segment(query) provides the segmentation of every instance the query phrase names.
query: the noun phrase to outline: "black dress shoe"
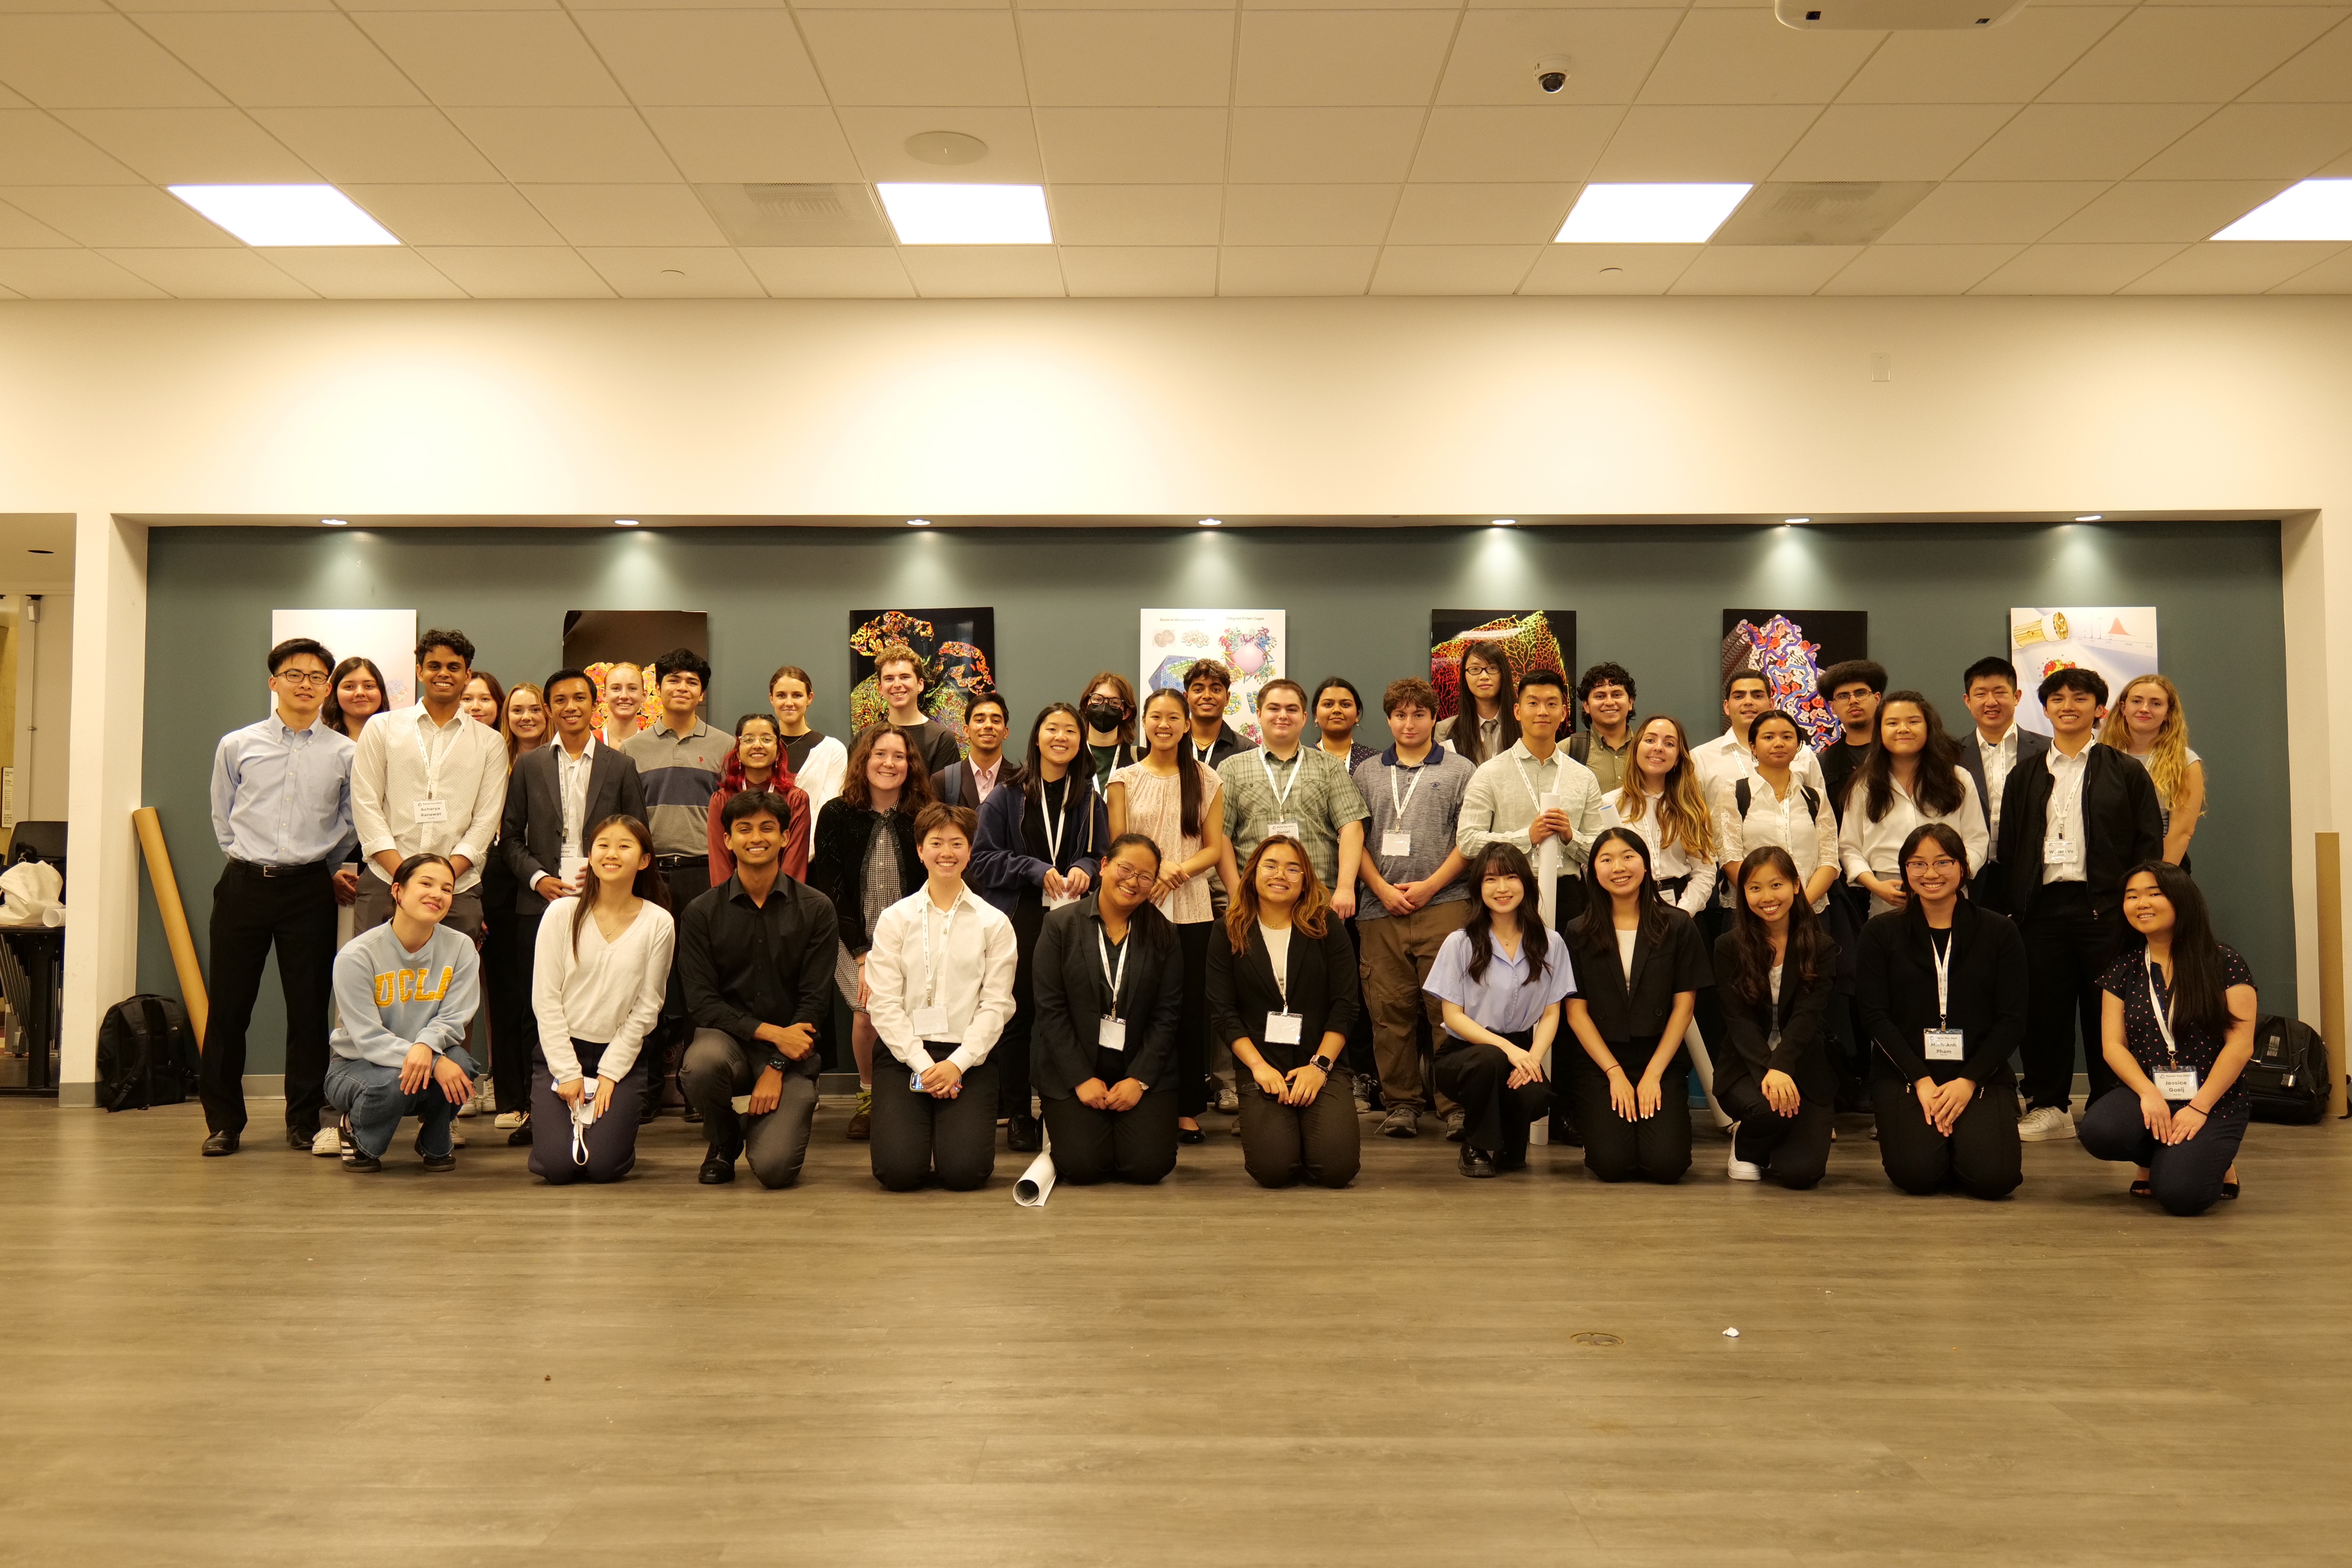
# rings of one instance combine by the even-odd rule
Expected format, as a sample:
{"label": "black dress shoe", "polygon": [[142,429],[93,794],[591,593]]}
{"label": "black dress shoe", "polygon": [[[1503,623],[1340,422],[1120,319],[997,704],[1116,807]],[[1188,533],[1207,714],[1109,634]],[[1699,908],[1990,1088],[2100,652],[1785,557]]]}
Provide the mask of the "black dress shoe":
{"label": "black dress shoe", "polygon": [[1188,1129],[1179,1127],[1178,1139],[1180,1144],[1197,1145],[1205,1142],[1205,1132],[1198,1127]]}
{"label": "black dress shoe", "polygon": [[1526,1168],[1528,1163],[1526,1154],[1508,1155],[1498,1152],[1494,1158],[1495,1170],[1499,1173],[1507,1173]]}
{"label": "black dress shoe", "polygon": [[1460,1173],[1467,1178],[1491,1178],[1499,1174],[1494,1155],[1465,1142],[1462,1146],[1459,1161]]}
{"label": "black dress shoe", "polygon": [[735,1179],[734,1157],[732,1153],[718,1150],[711,1150],[699,1168],[698,1180],[702,1184],[728,1184]]}
{"label": "black dress shoe", "polygon": [[1042,1130],[1038,1119],[1024,1115],[1011,1118],[1007,1130],[1008,1150],[1014,1152],[1036,1152],[1042,1149]]}
{"label": "black dress shoe", "polygon": [[528,1112],[522,1124],[510,1131],[507,1140],[508,1145],[511,1147],[528,1146],[533,1142],[531,1125]]}
{"label": "black dress shoe", "polygon": [[289,1125],[286,1131],[286,1139],[289,1146],[308,1152],[316,1135],[316,1129],[307,1131]]}
{"label": "black dress shoe", "polygon": [[690,1125],[698,1125],[702,1123],[704,1120],[702,1113],[693,1104],[688,1104],[684,1109],[682,1113],[684,1121]]}
{"label": "black dress shoe", "polygon": [[661,1110],[660,1098],[657,1091],[649,1091],[641,1108],[640,1116],[640,1126],[649,1124],[658,1118]]}
{"label": "black dress shoe", "polygon": [[349,1171],[365,1173],[380,1172],[382,1168],[381,1158],[363,1152],[345,1131],[341,1159],[343,1168]]}
{"label": "black dress shoe", "polygon": [[240,1134],[235,1131],[216,1131],[210,1134],[202,1144],[201,1152],[205,1157],[221,1157],[232,1155],[238,1152]]}
{"label": "black dress shoe", "polygon": [[458,1162],[454,1149],[436,1155],[425,1149],[423,1132],[421,1129],[413,1145],[426,1171],[439,1173],[454,1171]]}

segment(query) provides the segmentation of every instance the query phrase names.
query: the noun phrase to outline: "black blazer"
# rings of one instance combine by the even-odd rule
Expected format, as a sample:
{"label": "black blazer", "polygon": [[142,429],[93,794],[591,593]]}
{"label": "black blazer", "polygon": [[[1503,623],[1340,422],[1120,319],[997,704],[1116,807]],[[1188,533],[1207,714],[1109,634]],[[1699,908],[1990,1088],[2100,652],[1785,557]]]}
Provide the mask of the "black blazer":
{"label": "black blazer", "polygon": [[1263,934],[1252,922],[1244,952],[1235,953],[1220,921],[1208,941],[1207,993],[1215,1038],[1228,1042],[1246,1037],[1268,1064],[1284,1072],[1307,1064],[1319,1049],[1326,1033],[1347,1034],[1360,1009],[1358,961],[1342,921],[1327,914],[1326,933],[1318,940],[1294,925],[1287,954],[1288,1007],[1303,1018],[1299,1044],[1268,1044],[1264,1038],[1265,1015],[1284,1008],[1284,991],[1277,984]]}
{"label": "black blazer", "polygon": [[[1985,774],[1975,730],[1972,725],[1965,734],[1955,737],[1961,753],[1961,765],[1974,782],[1979,800],[1990,816],[1993,801]],[[2029,765],[2042,763],[2052,744],[2048,737],[2019,726],[2016,731],[2018,744],[2016,760],[2008,777],[2013,779]],[[1989,853],[1997,862],[2000,848],[1997,844],[1989,847]]]}
{"label": "black blazer", "polygon": [[[551,741],[518,759],[511,771],[502,815],[499,852],[517,884],[513,905],[519,913],[537,913],[549,904],[534,889],[541,875],[560,875],[562,843],[562,812],[555,753],[562,742]],[[597,742],[591,763],[583,834],[592,834],[596,824],[614,814],[625,814],[645,822],[646,811],[637,764],[620,750]]]}
{"label": "black blazer", "polygon": [[1034,1080],[1043,1095],[1057,1099],[1070,1099],[1076,1085],[1098,1075],[1110,1084],[1130,1076],[1153,1090],[1174,1083],[1175,1047],[1182,1004],[1183,962],[1176,927],[1149,903],[1131,917],[1121,983],[1122,1012],[1128,1026],[1123,1063],[1098,1062],[1098,1028],[1107,988],[1102,977],[1097,894],[1047,912],[1029,966],[1036,1009],[1032,1045]]}
{"label": "black blazer", "polygon": [[1636,940],[1632,976],[1623,973],[1611,908],[1604,901],[1571,922],[1565,933],[1578,984],[1574,998],[1584,1002],[1596,1030],[1610,1044],[1637,1043],[1646,1051],[1654,1047],[1671,1016],[1677,993],[1704,989],[1714,983],[1703,938],[1693,918],[1678,910],[1665,908],[1666,926],[1663,941]]}
{"label": "black blazer", "polygon": [[2009,1058],[2024,1041],[2029,970],[2023,943],[2014,925],[2002,914],[1981,910],[1964,899],[1955,910],[1948,980],[1948,1026],[1964,1031],[1964,1060],[1927,1062],[1921,1045],[1921,1031],[1937,1026],[1936,971],[1925,923],[1901,910],[1870,919],[1860,938],[1854,998],[1856,1019],[1875,1047],[1870,1054],[1873,1076],[1910,1085],[1925,1075],[1940,1083],[1963,1076],[1981,1086],[2013,1081]]}
{"label": "black blazer", "polygon": [[[1835,985],[1836,965],[1832,959],[1811,984],[1792,984],[1785,973],[1778,1015],[1780,1042],[1777,1050],[1769,1045],[1775,1014],[1769,992],[1759,1002],[1748,1003],[1726,981],[1717,987],[1727,1037],[1714,1049],[1714,1090],[1718,1102],[1732,1099],[1731,1090],[1747,1090],[1740,1100],[1761,1099],[1760,1081],[1767,1070],[1777,1069],[1788,1074],[1808,1099],[1829,1099],[1835,1094],[1835,1076],[1828,1061],[1826,1047],[1826,1009]],[[1716,941],[1715,967],[1719,978],[1738,973],[1736,932],[1727,931]]]}
{"label": "black blazer", "polygon": [[[2123,881],[2133,865],[2161,858],[2163,844],[2162,815],[2147,770],[2126,755],[2103,744],[2094,744],[2085,764],[2081,816],[2085,841],[2084,880],[2094,910],[2103,915],[2119,910]],[[2010,774],[2002,795],[2000,839],[1997,854],[2008,912],[2021,920],[2028,915],[2042,887],[2042,847],[2054,781],[2044,760],[2029,768],[2021,762]]]}
{"label": "black blazer", "polygon": [[[964,806],[977,813],[982,804],[968,756],[934,776],[931,782],[936,798],[943,804]],[[1022,771],[1021,764],[1008,758],[1001,765],[996,784],[997,789],[1018,786]]]}
{"label": "black blazer", "polygon": [[[845,798],[828,800],[818,815],[810,859],[807,884],[829,900],[836,914],[840,940],[853,957],[864,954],[871,945],[868,930],[871,918],[880,913],[863,909],[863,869],[874,832],[887,815],[849,805]],[[895,809],[887,814],[889,830],[896,837],[901,895],[919,890],[929,877],[916,857],[912,816]]]}

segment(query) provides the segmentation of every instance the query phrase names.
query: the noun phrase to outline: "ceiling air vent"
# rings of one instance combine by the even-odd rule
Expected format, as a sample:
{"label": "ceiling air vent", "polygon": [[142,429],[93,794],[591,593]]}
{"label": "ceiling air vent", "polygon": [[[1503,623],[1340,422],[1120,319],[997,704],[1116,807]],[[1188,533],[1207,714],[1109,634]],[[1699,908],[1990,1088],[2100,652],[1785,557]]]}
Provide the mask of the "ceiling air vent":
{"label": "ceiling air vent", "polygon": [[1933,189],[1933,182],[1812,182],[1759,184],[1712,236],[1716,245],[1791,246],[1863,245],[1874,242]]}
{"label": "ceiling air vent", "polygon": [[1966,30],[2000,26],[2022,8],[2026,0],[1776,0],[1775,14],[1782,25],[1801,30],[1870,30],[1874,31]]}
{"label": "ceiling air vent", "polygon": [[890,244],[892,237],[867,186],[862,184],[750,184],[696,185],[696,191],[727,238],[736,245],[752,247],[869,246]]}

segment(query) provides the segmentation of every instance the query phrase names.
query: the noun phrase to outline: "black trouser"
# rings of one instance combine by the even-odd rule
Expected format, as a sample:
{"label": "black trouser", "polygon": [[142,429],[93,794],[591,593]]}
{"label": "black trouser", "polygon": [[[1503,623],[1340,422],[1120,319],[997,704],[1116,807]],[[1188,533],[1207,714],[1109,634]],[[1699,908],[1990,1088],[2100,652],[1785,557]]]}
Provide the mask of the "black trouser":
{"label": "black trouser", "polygon": [[2024,1068],[2022,1088],[2029,1109],[2070,1105],[2078,1020],[2089,1086],[2088,1100],[2095,1102],[2119,1082],[2103,1057],[2099,978],[2120,947],[2123,926],[2119,910],[2095,913],[2085,884],[2053,882],[2036,889],[2032,910],[2020,925],[2029,965],[2027,1028],[2021,1052]]}
{"label": "black trouser", "polygon": [[[1575,1122],[1583,1142],[1585,1168],[1605,1183],[1641,1179],[1669,1184],[1679,1181],[1689,1168],[1692,1148],[1687,1055],[1678,1044],[1660,1080],[1660,1108],[1649,1117],[1632,1121],[1619,1114],[1612,1100],[1607,1076],[1571,1035],[1564,1065],[1564,1095],[1574,1106]],[[1606,1042],[1631,1081],[1637,1085],[1655,1050],[1655,1043]]]}
{"label": "black trouser", "polygon": [[1553,929],[1565,933],[1567,927],[1584,912],[1587,900],[1585,881],[1579,873],[1563,873],[1555,880],[1555,921]]}
{"label": "black trouser", "polygon": [[1176,1043],[1175,1101],[1178,1117],[1197,1119],[1209,1105],[1208,1052],[1211,1025],[1205,989],[1208,946],[1212,932],[1220,929],[1217,921],[1202,921],[1177,926],[1184,973],[1184,985]]}
{"label": "black trouser", "polygon": [[[542,909],[524,913],[511,907],[501,909],[485,906],[485,936],[481,956],[491,1036],[490,1066],[499,1112],[530,1111],[533,1103],[532,1066],[541,1059],[531,998],[536,942]],[[630,1115],[636,1115],[638,1105],[633,1102]]]}
{"label": "black trouser", "polygon": [[1354,917],[1343,921],[1356,962],[1360,981],[1360,1006],[1347,1034],[1340,1059],[1352,1074],[1356,1089],[1365,1092],[1370,1103],[1381,1103],[1370,1008],[1360,1005],[1361,944]]}
{"label": "black trouser", "polygon": [[1258,1088],[1253,1077],[1239,1083],[1241,1136],[1245,1167],[1252,1178],[1265,1187],[1285,1187],[1301,1182],[1334,1188],[1346,1186],[1357,1175],[1360,1161],[1360,1134],[1347,1069],[1338,1065],[1312,1101],[1303,1106],[1283,1104]]}
{"label": "black trouser", "polygon": [[1950,1182],[1973,1197],[1994,1200],[2009,1195],[2021,1182],[2021,1147],[2017,1130],[2018,1108],[2014,1087],[2006,1083],[1982,1086],[1954,1122],[1950,1134],[1940,1133],[1922,1112],[1914,1086],[1883,1075],[1872,1083],[1872,1098],[1883,1164],[1891,1182],[1906,1193],[1923,1196],[1939,1192]]}
{"label": "black trouser", "polygon": [[1039,896],[1025,890],[1017,900],[1012,916],[1016,940],[1016,969],[1013,992],[1014,1009],[989,1058],[997,1067],[997,1117],[1030,1117],[1033,1093],[1031,1043],[1036,1013],[1033,977],[1033,960],[1045,912]]}
{"label": "black trouser", "polygon": [[[1507,1169],[1525,1163],[1530,1122],[1547,1116],[1552,1099],[1551,1084],[1540,1079],[1515,1089],[1507,1087],[1512,1068],[1507,1054],[1490,1043],[1465,1041],[1443,1033],[1433,1073],[1438,1089],[1459,1104],[1465,1113],[1465,1145],[1489,1152]],[[1532,1031],[1522,1031],[1505,1035],[1523,1050],[1531,1045]]]}
{"label": "black trouser", "polygon": [[[2223,1182],[2239,1152],[2250,1121],[2247,1108],[2210,1118],[2195,1135],[2182,1144],[2160,1144],[2145,1126],[2137,1096],[2120,1085],[2093,1100],[2076,1131],[2082,1144],[2096,1158],[2147,1167],[2153,1198],[2169,1214],[2183,1217],[2200,1215],[2221,1199]],[[2187,1102],[2170,1102],[2175,1112]]]}
{"label": "black trouser", "polygon": [[[626,1072],[615,1080],[613,1097],[604,1113],[590,1124],[581,1141],[580,1157],[575,1158],[571,1108],[557,1092],[543,1051],[534,1048],[529,1055],[531,1133],[528,1168],[552,1184],[615,1183],[627,1175],[634,1166],[640,1110],[647,1082],[648,1061],[642,1047]],[[584,1092],[593,1095],[599,1066],[608,1045],[574,1039],[572,1043],[585,1082]]]}
{"label": "black trouser", "polygon": [[245,861],[228,861],[215,889],[209,926],[211,1007],[202,1054],[198,1089],[209,1131],[242,1133],[247,1120],[242,1087],[249,1027],[266,964],[274,945],[287,1014],[284,1077],[286,1126],[306,1136],[315,1133],[323,1100],[337,920],[331,859],[269,875]]}
{"label": "black trouser", "polygon": [[[961,1094],[943,1100],[914,1087],[910,1069],[886,1047],[876,1052],[869,1146],[873,1175],[887,1191],[906,1192],[920,1189],[935,1173],[940,1185],[951,1191],[971,1191],[985,1185],[992,1173],[995,1152],[996,1067],[992,1060],[982,1062],[962,1075]],[[928,1046],[934,1060],[943,1060],[955,1047],[951,1043]]]}
{"label": "black trouser", "polygon": [[[687,1012],[677,954],[674,951],[664,1007],[643,1048],[655,1058],[649,1066],[648,1102],[657,1110],[667,1103],[686,1047],[696,1028]],[[669,889],[673,919],[680,919],[688,905],[710,888],[707,854],[686,857],[662,857],[657,862]],[[677,1095],[679,1104],[687,1101],[681,1086]]]}
{"label": "black trouser", "polygon": [[1092,1109],[1073,1097],[1044,1097],[1044,1119],[1058,1183],[1076,1185],[1094,1184],[1112,1180],[1137,1184],[1156,1184],[1172,1171],[1178,1160],[1177,1125],[1180,1097],[1171,1089],[1148,1090],[1136,1106],[1123,1112]]}
{"label": "black trouser", "polygon": [[1755,1079],[1740,1079],[1727,1094],[1725,1079],[1719,1074],[1715,1087],[1718,1103],[1738,1124],[1734,1142],[1734,1158],[1762,1166],[1774,1180],[1800,1191],[1815,1186],[1824,1174],[1832,1138],[1833,1097],[1801,1091],[1799,1111],[1792,1117],[1784,1117],[1770,1108]]}

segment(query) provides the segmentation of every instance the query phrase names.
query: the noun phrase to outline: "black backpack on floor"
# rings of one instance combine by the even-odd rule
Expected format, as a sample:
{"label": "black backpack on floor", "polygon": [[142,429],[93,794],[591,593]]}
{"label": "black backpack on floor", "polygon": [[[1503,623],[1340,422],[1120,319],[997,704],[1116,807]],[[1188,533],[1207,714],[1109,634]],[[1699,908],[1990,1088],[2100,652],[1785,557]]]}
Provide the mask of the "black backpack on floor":
{"label": "black backpack on floor", "polygon": [[2329,1091],[2327,1056],[2321,1035],[2299,1020],[2281,1016],[2260,1017],[2255,1027],[2252,1057],[2241,1076],[2250,1091],[2252,1118],[2256,1121],[2296,1124],[2314,1124],[2324,1116]]}
{"label": "black backpack on floor", "polygon": [[181,1104],[196,1091],[200,1061],[180,1003],[158,994],[140,994],[116,1005],[105,1014],[98,1037],[99,1102],[109,1111]]}

